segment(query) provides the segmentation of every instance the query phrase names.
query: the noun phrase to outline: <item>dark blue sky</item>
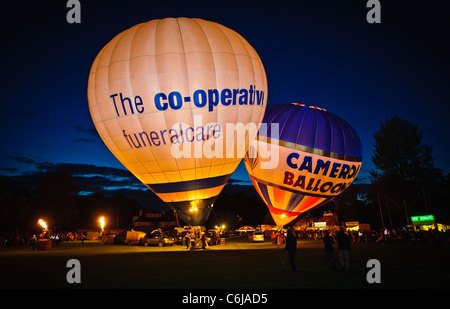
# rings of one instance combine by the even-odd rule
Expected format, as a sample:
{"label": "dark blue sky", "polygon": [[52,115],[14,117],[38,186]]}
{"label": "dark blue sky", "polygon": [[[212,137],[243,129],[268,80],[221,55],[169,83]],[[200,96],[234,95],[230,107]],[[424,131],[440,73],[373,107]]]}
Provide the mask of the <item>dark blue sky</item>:
{"label": "dark blue sky", "polygon": [[[419,124],[424,133],[423,143],[432,146],[437,167],[450,173],[450,165],[448,161],[450,128],[447,120],[450,113],[450,61],[448,5],[443,1],[409,0],[381,1],[381,24],[367,24],[366,17],[368,10],[365,0],[255,1],[143,1],[81,0],[81,24],[69,24],[66,20],[66,0],[24,1],[2,1],[2,72],[1,76],[0,129],[1,133],[0,174],[13,175],[28,171],[44,170],[50,166],[68,163],[92,167],[87,173],[94,175],[102,171],[93,167],[108,167],[123,168],[98,137],[89,113],[87,98],[87,81],[92,62],[101,48],[120,32],[142,22],[158,18],[173,17],[201,18],[217,22],[238,32],[256,49],[264,65],[268,79],[268,104],[299,102],[324,108],[348,121],[359,134],[364,147],[363,166],[356,182],[368,182],[368,171],[374,168],[371,159],[374,141],[372,136],[386,118],[397,115]],[[231,178],[238,180],[249,180],[242,163]]]}

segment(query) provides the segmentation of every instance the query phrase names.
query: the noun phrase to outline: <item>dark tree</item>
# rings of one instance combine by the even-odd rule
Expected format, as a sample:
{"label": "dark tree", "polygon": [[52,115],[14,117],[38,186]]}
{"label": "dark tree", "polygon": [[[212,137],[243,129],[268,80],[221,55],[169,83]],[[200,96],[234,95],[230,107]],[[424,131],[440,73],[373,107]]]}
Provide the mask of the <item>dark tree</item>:
{"label": "dark tree", "polygon": [[371,170],[373,196],[388,218],[386,223],[391,223],[395,226],[405,224],[407,216],[414,212],[425,213],[427,208],[422,203],[417,201],[418,192],[431,192],[442,179],[442,171],[435,168],[432,153],[432,147],[422,144],[423,133],[417,124],[411,123],[405,119],[396,116],[388,119],[381,124],[380,128],[374,135],[375,142],[372,160],[377,170]]}
{"label": "dark tree", "polygon": [[4,181],[0,180],[0,232],[27,232],[30,228],[30,222],[32,219],[30,213],[30,194],[28,190],[21,188],[10,188]]}
{"label": "dark tree", "polygon": [[355,185],[351,184],[346,190],[336,197],[333,201],[339,220],[344,222],[349,221],[358,221],[359,215],[359,202],[357,198],[357,190]]}
{"label": "dark tree", "polygon": [[434,168],[434,160],[431,154],[433,148],[422,144],[423,133],[419,128],[417,124],[413,124],[402,118],[396,116],[386,120],[374,135],[375,142],[372,160],[379,172],[374,173],[375,179],[381,178],[388,175],[395,176],[404,181],[422,182],[427,179]]}
{"label": "dark tree", "polygon": [[129,228],[132,223],[132,217],[139,213],[139,203],[134,199],[125,197],[118,195],[108,197],[101,193],[94,193],[93,195],[78,198],[79,217],[78,222],[80,227],[89,228],[98,228],[99,224],[98,219],[103,215],[107,221],[107,227],[111,229],[118,228]]}
{"label": "dark tree", "polygon": [[39,187],[36,190],[31,202],[36,216],[42,217],[48,224],[50,229],[72,228],[77,222],[78,214],[77,202],[78,194],[78,190],[73,178],[70,174],[53,172],[46,175]]}

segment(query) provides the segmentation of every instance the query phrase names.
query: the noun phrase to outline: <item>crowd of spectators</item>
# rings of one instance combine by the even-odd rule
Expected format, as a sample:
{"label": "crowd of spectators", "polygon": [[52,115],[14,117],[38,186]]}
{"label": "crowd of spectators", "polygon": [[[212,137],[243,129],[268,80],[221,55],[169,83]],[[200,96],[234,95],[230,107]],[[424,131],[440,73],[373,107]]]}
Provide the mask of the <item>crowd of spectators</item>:
{"label": "crowd of spectators", "polygon": [[[422,247],[449,247],[450,241],[450,230],[445,231],[439,231],[436,229],[423,230],[405,229],[391,229],[385,228],[379,230],[363,231],[347,230],[346,232],[350,237],[352,243],[373,243],[395,245],[406,245]],[[0,233],[0,248],[27,246],[33,237],[33,234],[5,233]],[[81,240],[85,240],[86,236],[82,233],[72,232],[64,232],[54,234],[44,233],[34,236],[38,239],[43,238],[47,238],[51,239],[53,244],[57,245],[61,242],[65,242]],[[322,240],[324,230],[320,229],[301,229],[299,230],[294,230],[294,235],[299,239]],[[279,243],[278,237],[284,238],[283,233],[273,233],[271,237],[273,242]],[[339,230],[337,229],[329,229],[330,236],[336,237]],[[285,243],[282,238],[280,243]],[[277,241],[274,241],[274,237],[276,237]]]}
{"label": "crowd of spectators", "polygon": [[[367,231],[347,230],[346,232],[350,237],[352,243],[373,243],[397,245],[409,245],[423,247],[448,247],[450,243],[450,230],[445,231],[438,231],[437,229],[421,230],[415,230],[411,228],[391,229],[385,228],[383,229]],[[295,231],[297,238],[302,239],[320,240],[323,235],[323,230],[319,229],[308,229]],[[330,229],[330,235],[335,237],[339,231],[336,227],[336,229]]]}
{"label": "crowd of spectators", "polygon": [[40,234],[24,233],[25,234],[16,233],[0,233],[0,248],[16,247],[25,246],[29,245],[34,236],[37,239],[51,239],[53,244],[53,245],[57,245],[61,242],[64,242],[80,240],[85,240],[86,238],[83,233],[69,232],[56,233],[52,234],[44,232]]}

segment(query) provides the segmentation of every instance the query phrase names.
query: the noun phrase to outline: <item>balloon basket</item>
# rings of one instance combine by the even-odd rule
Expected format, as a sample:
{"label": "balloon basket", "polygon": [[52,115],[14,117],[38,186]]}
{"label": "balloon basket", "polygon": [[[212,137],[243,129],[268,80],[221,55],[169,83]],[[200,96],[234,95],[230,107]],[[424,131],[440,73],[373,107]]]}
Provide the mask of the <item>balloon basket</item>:
{"label": "balloon basket", "polygon": [[193,239],[190,243],[190,248],[188,249],[193,250],[197,249],[195,248],[196,246],[196,243]]}
{"label": "balloon basket", "polygon": [[37,250],[40,251],[45,251],[50,250],[52,242],[50,239],[39,239],[37,245]]}

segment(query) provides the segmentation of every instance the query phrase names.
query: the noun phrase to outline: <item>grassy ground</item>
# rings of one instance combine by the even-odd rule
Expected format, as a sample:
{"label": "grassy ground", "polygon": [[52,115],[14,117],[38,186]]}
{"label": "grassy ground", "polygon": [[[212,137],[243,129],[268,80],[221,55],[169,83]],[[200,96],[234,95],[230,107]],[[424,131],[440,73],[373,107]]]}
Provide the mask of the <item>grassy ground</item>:
{"label": "grassy ground", "polygon": [[[329,271],[326,266],[323,244],[319,241],[301,241],[298,245],[296,260],[298,271],[294,274],[290,269],[288,259],[284,255],[283,249],[268,243],[260,244],[247,244],[245,240],[236,240],[225,245],[214,246],[207,250],[188,251],[180,246],[166,248],[122,246],[118,245],[103,245],[89,241],[83,246],[79,243],[70,243],[54,246],[48,251],[29,252],[26,248],[12,249],[0,249],[0,288],[19,288],[44,289],[48,288],[127,289],[133,288],[152,289],[345,289],[418,289],[450,288],[450,250],[446,248],[423,248],[404,246],[369,244],[356,244],[352,246],[350,267],[349,271]],[[365,265],[369,259],[378,259],[381,264],[381,284],[369,284],[366,279],[366,275],[369,270]],[[67,260],[77,258],[81,265],[81,284],[69,284],[66,280],[66,274],[70,269],[66,267]],[[337,254],[336,261],[339,266]]]}

